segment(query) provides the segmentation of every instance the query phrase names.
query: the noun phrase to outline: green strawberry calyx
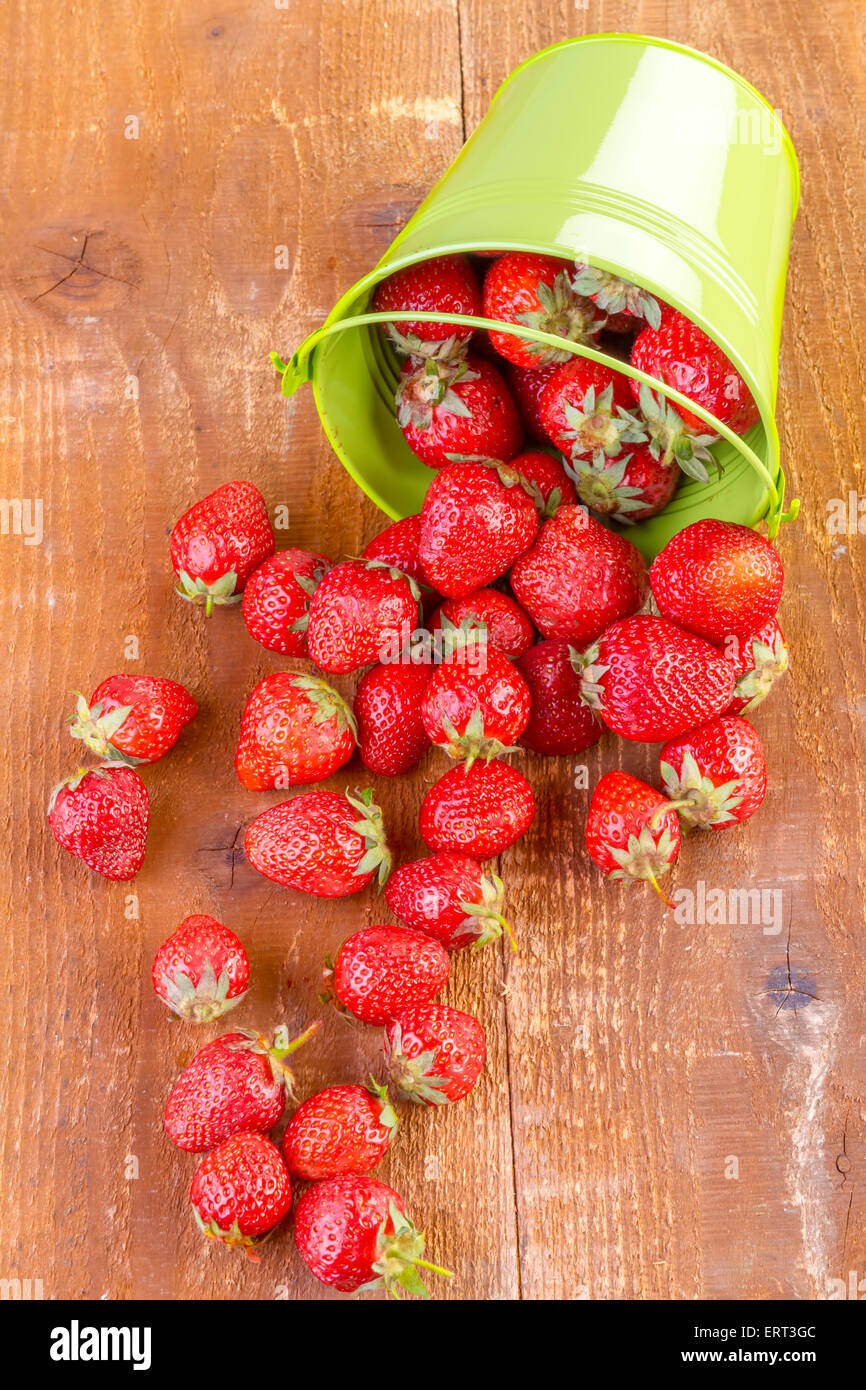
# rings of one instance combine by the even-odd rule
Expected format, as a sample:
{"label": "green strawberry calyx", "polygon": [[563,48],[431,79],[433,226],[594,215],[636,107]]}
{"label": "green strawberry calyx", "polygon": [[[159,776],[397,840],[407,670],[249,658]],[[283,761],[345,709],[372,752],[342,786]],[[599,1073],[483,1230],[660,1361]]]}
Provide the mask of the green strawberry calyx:
{"label": "green strawberry calyx", "polygon": [[[548,333],[572,342],[585,343],[593,341],[604,326],[605,320],[592,302],[575,294],[571,284],[569,271],[563,270],[557,274],[552,286],[540,281],[535,288],[539,309],[515,315],[515,321],[529,328]],[[572,354],[566,349],[551,348],[541,343],[527,342],[524,345],[530,354],[539,358],[541,364],[561,363],[571,360]]]}
{"label": "green strawberry calyx", "polygon": [[473,949],[477,949],[501,937],[504,931],[510,942],[512,951],[517,952],[517,944],[512,927],[501,912],[504,898],[504,885],[500,877],[492,873],[483,873],[481,879],[481,902],[460,901],[459,906],[467,915],[467,919],[457,931],[471,931],[476,937],[472,944]]}
{"label": "green strawberry calyx", "polygon": [[518,751],[516,747],[507,745],[497,738],[486,736],[484,718],[480,705],[476,705],[462,732],[459,732],[449,717],[443,713],[440,717],[440,727],[445,736],[445,743],[441,745],[450,758],[463,761],[464,771],[468,771],[479,757],[488,763],[493,759],[508,753]]}
{"label": "green strawberry calyx", "polygon": [[392,1297],[399,1300],[402,1296],[400,1289],[428,1300],[429,1294],[418,1271],[423,1268],[446,1278],[453,1278],[453,1273],[424,1259],[425,1238],[397,1207],[395,1203],[391,1201],[388,1213],[378,1229],[376,1239],[376,1259],[371,1268],[377,1277],[362,1286],[359,1291],[368,1291],[384,1287]]}
{"label": "green strawberry calyx", "polygon": [[674,461],[687,476],[704,483],[709,481],[708,465],[714,466],[721,476],[722,467],[708,449],[718,438],[712,434],[689,434],[681,417],[660,393],[656,396],[646,384],[641,384],[639,401],[642,422],[649,439],[649,448],[653,458],[668,464]]}
{"label": "green strawberry calyx", "polygon": [[166,976],[162,979],[163,997],[173,1013],[187,1021],[197,1024],[211,1022],[236,1007],[246,997],[246,990],[228,999],[228,993],[232,984],[230,976],[226,970],[222,970],[218,977],[212,961],[208,958],[201,972],[198,984],[182,971],[178,969],[172,977]]}
{"label": "green strawberry calyx", "polygon": [[458,361],[465,357],[469,343],[469,337],[459,337],[455,334],[441,340],[424,340],[415,333],[403,333],[395,323],[388,323],[386,327],[386,333],[400,356],[418,360],[419,364],[427,359],[449,363]]}
{"label": "green strawberry calyx", "polygon": [[570,403],[564,403],[563,412],[568,428],[561,433],[569,442],[568,452],[573,460],[584,455],[594,455],[600,452],[608,457],[618,457],[624,444],[644,442],[647,438],[646,429],[638,418],[617,405],[615,409],[613,403],[613,382],[598,393],[592,384],[584,395],[581,409]]}
{"label": "green strawberry calyx", "polygon": [[603,451],[598,451],[591,460],[575,460],[573,464],[565,463],[565,468],[575,483],[578,496],[581,502],[596,513],[614,518],[623,524],[631,525],[637,518],[631,514],[643,512],[648,505],[644,490],[626,482],[628,465],[634,455],[628,454],[611,460],[606,457]]}
{"label": "green strawberry calyx", "polygon": [[81,692],[73,691],[76,698],[76,713],[68,717],[70,735],[83,741],[88,748],[99,757],[130,766],[135,766],[147,760],[128,755],[116,746],[112,741],[132,711],[133,706],[119,706],[105,713],[103,703],[99,702],[91,707]]}
{"label": "green strawberry calyx", "polygon": [[254,1263],[260,1263],[259,1258],[254,1252],[254,1247],[259,1246],[271,1237],[271,1231],[259,1236],[245,1235],[241,1232],[237,1218],[228,1229],[221,1228],[213,1218],[206,1222],[194,1206],[193,1213],[199,1231],[209,1239],[216,1240],[232,1248],[242,1249],[247,1258]]}
{"label": "green strawberry calyx", "polygon": [[479,374],[469,368],[465,360],[453,359],[446,361],[428,357],[422,365],[402,377],[395,396],[398,424],[404,429],[410,426],[424,430],[432,428],[434,411],[467,418],[471,416],[470,409],[454,389],[458,383],[476,380]]}
{"label": "green strawberry calyx", "polygon": [[263,1034],[253,1030],[241,1030],[240,1037],[235,1041],[227,1045],[232,1051],[249,1051],[267,1058],[274,1081],[282,1087],[290,1099],[295,1099],[294,1084],[295,1078],[285,1059],[310,1039],[321,1026],[321,1020],[316,1020],[306,1028],[302,1034],[290,1040],[285,1025],[278,1026],[274,1034],[273,1042],[269,1042]]}
{"label": "green strawberry calyx", "polygon": [[72,774],[55,785],[50,794],[47,812],[50,815],[54,808],[60,793],[65,789],[72,791],[76,790],[87,776],[91,774],[98,777],[107,778],[109,773],[122,767],[128,767],[128,763],[113,759],[109,759],[95,767],[89,767],[81,766]]}
{"label": "green strawberry calyx", "polygon": [[788,669],[788,649],[781,631],[775,634],[772,645],[753,639],[751,645],[753,668],[739,677],[734,690],[734,698],[749,701],[740,711],[741,715],[754,708],[766,698],[775,682]]}
{"label": "green strawberry calyx", "polygon": [[[674,906],[663,894],[657,880],[669,871],[676,849],[670,828],[666,826],[660,834],[648,822],[641,826],[638,834],[629,836],[626,848],[620,848],[607,843],[604,847],[619,867],[610,871],[609,878],[626,881],[649,881],[657,893],[668,906]],[[672,809],[663,803],[660,811],[666,812]]]}
{"label": "green strawberry calyx", "polygon": [[703,775],[693,753],[687,749],[683,752],[681,769],[679,773],[668,763],[662,761],[660,768],[666,794],[686,827],[705,829],[714,826],[737,821],[736,808],[743,800],[742,783],[739,778],[717,785],[710,777]]}
{"label": "green strawberry calyx", "polygon": [[378,1120],[379,1124],[390,1132],[390,1143],[399,1126],[399,1119],[391,1101],[387,1085],[381,1084],[371,1075],[366,1088],[370,1093],[380,1104],[380,1108]]}
{"label": "green strawberry calyx", "polygon": [[416,604],[420,603],[421,597],[421,590],[419,584],[410,574],[396,566],[380,559],[369,559],[362,557],[350,557],[364,564],[369,571],[385,570],[392,580],[403,580],[409,586],[410,592]]}
{"label": "green strawberry calyx", "polygon": [[575,292],[592,298],[599,308],[609,315],[625,313],[639,319],[645,319],[650,328],[659,329],[661,322],[661,309],[657,299],[639,286],[602,269],[578,262],[571,283]]}
{"label": "green strawberry calyx", "polygon": [[205,606],[206,616],[210,617],[214,606],[233,605],[242,602],[242,593],[237,592],[237,573],[233,570],[209,584],[199,577],[193,579],[185,570],[180,570],[177,575],[179,583],[175,590],[178,595],[195,606]]}
{"label": "green strawberry calyx", "polygon": [[[293,572],[293,579],[309,600],[314,593],[317,586],[327,569],[327,565],[322,564],[316,566],[311,576],[297,572]],[[308,630],[309,620],[309,604],[307,604],[303,613],[289,627],[289,632],[304,633]]]}
{"label": "green strawberry calyx", "polygon": [[335,719],[337,729],[341,732],[349,730],[357,743],[358,729],[354,712],[340,694],[321,678],[301,675],[294,678],[291,683],[296,688],[304,692],[315,710],[312,724],[319,725]]}
{"label": "green strawberry calyx", "polygon": [[581,682],[580,697],[583,703],[599,715],[604,711],[604,687],[601,680],[610,667],[599,663],[600,648],[598,643],[594,643],[582,653],[569,646],[569,656],[572,667]]}
{"label": "green strawberry calyx", "polygon": [[385,886],[391,871],[392,855],[388,845],[382,812],[373,800],[373,788],[356,789],[355,794],[344,793],[351,807],[359,813],[359,819],[350,825],[364,841],[365,851],[354,871],[355,876],[366,876],[375,872],[380,889]]}
{"label": "green strawberry calyx", "polygon": [[450,1083],[449,1078],[437,1075],[436,1070],[437,1055],[435,1051],[425,1051],[410,1059],[403,1051],[402,1030],[399,1021],[393,1024],[393,1038],[385,1043],[385,1057],[393,1083],[403,1098],[419,1104],[431,1104],[436,1105],[449,1103],[445,1092]]}

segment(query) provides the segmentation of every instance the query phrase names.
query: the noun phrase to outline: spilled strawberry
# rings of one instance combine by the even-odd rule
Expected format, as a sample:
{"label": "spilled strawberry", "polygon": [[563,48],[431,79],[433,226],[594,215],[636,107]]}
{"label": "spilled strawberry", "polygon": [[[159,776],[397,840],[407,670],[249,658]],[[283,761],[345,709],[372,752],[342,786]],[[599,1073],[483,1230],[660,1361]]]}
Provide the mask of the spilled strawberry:
{"label": "spilled strawberry", "polygon": [[306,656],[309,601],[321,577],[330,566],[330,562],[325,556],[295,548],[276,553],[264,562],[248,580],[243,592],[242,615],[250,635],[265,648],[290,656]]}
{"label": "spilled strawberry", "polygon": [[451,598],[463,598],[503,575],[510,565],[531,546],[538,530],[538,515],[533,500],[515,471],[504,466],[489,466],[479,463],[453,463],[442,469],[430,484],[421,512],[420,561],[430,584],[440,593]]}
{"label": "spilled strawberry", "polygon": [[430,744],[421,715],[423,697],[431,675],[430,666],[408,660],[374,665],[362,676],[356,691],[354,710],[358,728],[358,747],[364,765],[374,774],[394,777],[409,771],[419,760]]}
{"label": "spilled strawberry", "polygon": [[652,563],[649,580],[660,614],[711,642],[723,645],[728,637],[750,638],[774,618],[782,596],[784,572],[778,552],[771,542],[748,526],[707,518],[692,524],[675,534]]}
{"label": "spilled strawberry", "polygon": [[305,1100],[290,1119],[282,1140],[282,1152],[290,1175],[300,1180],[314,1182],[349,1173],[369,1173],[390,1149],[398,1128],[398,1119],[388,1097],[388,1090],[371,1079],[370,1085],[338,1085],[327,1087]]}
{"label": "spilled strawberry", "polygon": [[428,790],[422,803],[419,821],[420,835],[432,851],[464,853],[478,859],[493,858],[521,837],[529,827],[534,817],[535,804],[530,784],[518,770],[499,760],[487,763],[476,762],[468,770],[462,766],[451,769]]}
{"label": "spilled strawberry", "polygon": [[79,693],[77,699],[76,714],[70,717],[70,734],[81,741],[101,759],[132,764],[158,761],[173,747],[184,727],[194,719],[198,711],[196,701],[181,684],[167,679],[142,675],[116,674],[101,682],[93,692],[89,702]]}
{"label": "spilled strawberry", "polygon": [[371,788],[352,795],[323,790],[306,793],[272,807],[260,814],[247,828],[244,841],[245,852],[251,866],[273,882],[316,896],[340,898],[360,891],[376,876],[381,887],[386,881],[392,864],[380,808],[373,802]]}
{"label": "spilled strawberry", "polygon": [[485,870],[477,860],[464,853],[438,853],[429,857],[403,864],[394,871],[385,890],[385,899],[391,911],[405,925],[433,937],[449,951],[470,947],[479,947],[500,938],[504,930],[516,950],[512,929],[502,914],[504,887],[499,876]]}
{"label": "spilled strawberry", "polygon": [[719,829],[748,820],[761,805],[767,791],[767,768],[761,741],[755,729],[746,721],[735,715],[722,715],[666,743],[660,752],[660,768],[666,794],[686,828]]}
{"label": "spilled strawberry", "polygon": [[522,732],[530,715],[530,695],[522,676],[512,663],[498,651],[483,644],[462,647],[443,660],[430,679],[422,698],[421,715],[427,737],[454,758],[463,760],[468,768],[479,757],[488,761],[510,748]]}
{"label": "spilled strawberry", "polygon": [[355,746],[357,729],[354,715],[337,691],[317,677],[278,672],[267,676],[253,689],[243,712],[235,760],[236,772],[241,783],[250,790],[281,788],[324,780],[350,759]]}
{"label": "spilled strawberry", "polygon": [[414,630],[418,619],[419,590],[415,582],[402,572],[376,560],[348,560],[334,566],[320,580],[310,601],[307,637],[309,656],[320,670],[329,673],[346,673],[380,660],[383,652],[400,647]]}
{"label": "spilled strawberry", "polygon": [[457,1009],[431,1002],[408,1009],[388,1023],[385,1030],[385,1058],[391,1079],[401,1097],[419,1104],[436,1105],[456,1102],[466,1096],[479,1079],[486,1057],[486,1040],[483,1028],[474,1017]]}
{"label": "spilled strawberry", "polygon": [[322,1002],[332,999],[340,1010],[368,1024],[382,1025],[396,1014],[413,1005],[427,1002],[443,987],[448,977],[450,966],[448,952],[431,937],[406,927],[384,924],[364,928],[352,934],[342,943],[333,962],[328,961],[323,977],[324,987]]}
{"label": "spilled strawberry", "polygon": [[251,483],[240,481],[225,484],[194,505],[175,523],[170,539],[172,565],[179,581],[178,594],[193,604],[204,606],[208,617],[214,606],[239,603],[248,578],[275,550],[275,541],[264,500],[258,489]]}
{"label": "spilled strawberry", "polygon": [[135,877],[144,862],[149,815],[149,799],[144,783],[132,768],[114,763],[107,763],[93,769],[82,768],[53,789],[48,808],[48,822],[54,837],[60,845],[82,860],[94,871],[111,880],[126,881]]}
{"label": "spilled strawberry", "polygon": [[200,1162],[192,1179],[190,1197],[197,1226],[203,1235],[233,1248],[242,1249],[249,1260],[258,1261],[254,1249],[279,1225],[291,1208],[292,1198],[290,1180],[280,1153],[274,1144],[260,1133],[236,1133],[217,1147]]}
{"label": "spilled strawberry", "polygon": [[156,954],[152,969],[152,978],[155,992],[178,1017],[194,1023],[210,1023],[239,1004],[245,996],[250,978],[249,960],[242,944],[235,933],[207,914],[194,914],[185,918],[176,931],[162,943]]}
{"label": "spilled strawberry", "polygon": [[664,900],[658,881],[667,872],[679,853],[681,836],[676,813],[662,794],[647,784],[622,771],[610,771],[600,779],[591,798],[586,827],[586,844],[589,855],[605,876],[613,879],[648,881]]}

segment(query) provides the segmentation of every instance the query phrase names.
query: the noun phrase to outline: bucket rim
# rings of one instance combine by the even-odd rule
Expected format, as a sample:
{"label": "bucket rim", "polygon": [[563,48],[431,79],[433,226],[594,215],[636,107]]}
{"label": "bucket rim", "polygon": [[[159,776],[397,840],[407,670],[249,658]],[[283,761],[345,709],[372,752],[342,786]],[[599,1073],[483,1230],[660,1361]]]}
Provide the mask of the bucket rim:
{"label": "bucket rim", "polygon": [[625,44],[639,44],[671,51],[699,60],[732,79],[761,103],[772,116],[781,133],[783,146],[793,173],[794,186],[793,215],[798,212],[801,189],[801,177],[796,151],[791,135],[778,113],[761,91],[735,70],[712,55],[691,46],[666,38],[629,31],[606,31],[575,36],[552,44],[530,55],[517,65],[501,83],[494,94],[488,111],[515,77],[533,64],[561,50],[583,44],[614,41]]}

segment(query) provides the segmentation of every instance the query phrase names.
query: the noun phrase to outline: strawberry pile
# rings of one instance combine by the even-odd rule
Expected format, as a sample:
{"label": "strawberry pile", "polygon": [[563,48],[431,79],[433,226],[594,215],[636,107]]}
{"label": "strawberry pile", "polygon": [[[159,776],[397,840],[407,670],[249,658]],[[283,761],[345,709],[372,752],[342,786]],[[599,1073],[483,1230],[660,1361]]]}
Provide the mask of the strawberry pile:
{"label": "strawberry pile", "polygon": [[[382,1029],[384,1080],[331,1084],[297,1104],[277,1145],[272,1136],[296,1094],[288,1059],[320,1026],[315,1021],[297,1038],[242,1028],[206,1042],[176,1081],[165,1108],[165,1131],[179,1150],[201,1156],[189,1190],[196,1223],[206,1238],[255,1254],[293,1208],[293,1184],[307,1184],[293,1212],[296,1247],[314,1276],[340,1291],[377,1288],[426,1296],[421,1270],[450,1275],[424,1258],[425,1245],[396,1192],[371,1174],[399,1131],[395,1100],[440,1107],[465,1098],[481,1078],[487,1044],[479,1021],[436,998],[449,979],[451,952],[515,937],[503,914],[504,885],[491,863],[529,829],[536,811],[532,788],[513,755],[577,756],[610,732],[624,739],[661,744],[658,789],[620,770],[605,773],[592,793],[585,832],[589,856],[609,878],[658,884],[679,853],[684,832],[742,823],[760,807],[768,784],[761,741],[747,718],[786,667],[787,649],[776,619],[784,573],[774,546],[749,528],[709,519],[686,528],[647,567],[637,548],[591,513],[627,521],[656,512],[670,498],[681,470],[698,476],[709,456],[697,422],[593,365],[503,330],[479,343],[471,332],[420,318],[388,329],[404,359],[397,418],[411,446],[435,471],[420,513],[387,526],[359,556],[340,561],[295,548],[277,552],[264,498],[249,482],[229,482],[190,508],[172,529],[170,551],[180,597],[206,610],[237,604],[250,635],[289,666],[259,680],[239,715],[235,774],[248,791],[304,789],[252,817],[243,847],[251,868],[282,888],[324,899],[356,895],[376,883],[393,918],[352,931],[325,965],[321,998],[361,1025]],[[632,334],[631,360],[684,389],[740,430],[755,418],[741,382],[700,331],[633,285],[547,257],[508,254],[491,258],[482,287],[467,257],[445,257],[394,275],[376,292],[376,308],[396,312],[480,314],[577,341]],[[198,711],[184,687],[161,677],[114,675],[79,700],[69,730],[99,761],[79,769],[53,792],[47,819],[57,841],[104,877],[128,881],[144,863],[149,809],[140,766],[163,758]],[[191,1024],[212,1023],[245,1000],[251,964],[237,935],[213,917],[194,913],[161,945],[153,965],[153,989],[175,1015]],[[373,786],[340,792],[321,784],[356,757],[375,779],[402,776],[429,753],[436,776],[419,805],[419,832],[429,854],[394,867],[384,818]],[[523,448],[524,434],[542,430],[561,452]],[[334,687],[335,676],[355,682],[351,698]]]}

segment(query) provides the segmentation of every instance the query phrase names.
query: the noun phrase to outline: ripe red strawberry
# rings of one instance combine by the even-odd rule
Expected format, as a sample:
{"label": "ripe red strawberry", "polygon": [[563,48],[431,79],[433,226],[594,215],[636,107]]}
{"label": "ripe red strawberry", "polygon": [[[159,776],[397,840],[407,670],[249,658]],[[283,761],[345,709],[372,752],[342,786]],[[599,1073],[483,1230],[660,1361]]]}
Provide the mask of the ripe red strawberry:
{"label": "ripe red strawberry", "polygon": [[667,872],[679,853],[681,835],[676,813],[659,791],[623,771],[610,771],[600,779],[591,798],[586,827],[586,845],[591,858],[607,877],[626,880],[648,880],[663,898],[658,879]]}
{"label": "ripe red strawberry", "polygon": [[486,1054],[486,1041],[483,1028],[475,1018],[464,1012],[434,1002],[406,1010],[387,1024],[385,1032],[385,1059],[393,1082],[403,1098],[420,1104],[437,1105],[461,1100],[474,1087],[483,1068]]}
{"label": "ripe red strawberry", "polygon": [[80,769],[53,790],[48,807],[48,823],[57,842],[96,872],[111,880],[125,881],[134,878],[144,862],[149,815],[149,804],[147,790],[137,773],[129,767],[108,763],[94,769]]}
{"label": "ripe red strawberry", "polygon": [[542,450],[529,450],[516,455],[510,464],[528,485],[540,513],[544,516],[554,516],[560,505],[576,504],[577,499],[573,482],[566,471],[562,457]]}
{"label": "ripe red strawberry", "polygon": [[348,560],[333,567],[321,579],[310,601],[308,633],[308,649],[311,660],[324,672],[346,673],[379,660],[384,651],[401,647],[418,622],[419,591],[415,582],[402,572],[378,561]]}
{"label": "ripe red strawberry", "polygon": [[399,776],[414,767],[430,744],[421,717],[421,704],[431,673],[429,665],[415,664],[410,660],[376,665],[365,673],[358,684],[354,705],[358,728],[358,743],[360,755],[366,767],[376,775]]}
{"label": "ripe red strawberry", "polygon": [[774,618],[781,598],[784,579],[783,565],[773,544],[748,526],[708,518],[691,524],[675,534],[652,563],[649,579],[660,614],[716,644],[723,644],[728,636],[749,638]]}
{"label": "ripe red strawberry", "polygon": [[243,589],[250,576],[275,550],[274,536],[263,497],[253,484],[241,481],[228,483],[195,504],[175,523],[170,540],[172,565],[180,583],[177,592],[191,603],[205,605],[206,615],[211,616],[213,606],[240,602]]}
{"label": "ripe red strawberry", "polygon": [[348,1173],[368,1173],[375,1167],[391,1146],[398,1128],[398,1119],[388,1097],[388,1089],[372,1080],[370,1085],[338,1085],[327,1087],[305,1100],[290,1119],[282,1140],[282,1151],[290,1175],[298,1180],[314,1182]]}
{"label": "ripe red strawberry", "polygon": [[474,455],[506,461],[519,451],[522,441],[522,429],[517,411],[505,381],[494,366],[480,357],[469,355],[465,360],[442,362],[429,361],[420,367],[408,361],[404,366],[396,397],[398,423],[411,450],[430,468],[440,468],[451,462],[453,456]]}
{"label": "ripe red strawberry", "polygon": [[665,619],[647,615],[628,618],[610,627],[596,645],[574,661],[584,680],[584,699],[598,712],[606,725],[626,739],[653,743],[664,741],[716,716],[729,704],[734,688],[734,669],[717,648]]}
{"label": "ripe red strawberry", "polygon": [[611,457],[620,454],[624,445],[646,437],[631,413],[634,408],[627,377],[589,359],[571,358],[552,375],[541,397],[539,411],[545,434],[567,458],[590,457],[600,452]]}
{"label": "ripe red strawberry", "polygon": [[675,492],[681,476],[679,468],[673,463],[667,464],[660,458],[656,458],[646,444],[633,444],[616,457],[610,458],[600,451],[592,458],[578,458],[567,468],[573,479],[579,501],[597,514],[623,524],[630,524],[657,514],[665,508]]}
{"label": "ripe red strawberry", "polygon": [[726,710],[725,714],[742,714],[756,707],[766,698],[775,683],[788,668],[788,648],[777,619],[773,618],[754,636],[744,639],[732,637],[726,639],[723,650],[734,668],[736,679],[734,698]]}
{"label": "ripe red strawberry", "polygon": [[558,369],[560,364],[553,362],[545,366],[528,369],[509,362],[505,364],[505,377],[527,435],[535,440],[546,442],[548,437],[541,418],[540,403],[546,385]]}
{"label": "ripe red strawberry", "polygon": [[70,734],[80,740],[101,759],[131,764],[156,761],[171,749],[184,728],[197,714],[197,703],[181,684],[165,679],[141,675],[117,674],[106,679],[96,687],[89,702],[79,693],[77,697],[76,714],[70,717]]}
{"label": "ripe red strawberry", "polygon": [[380,809],[373,803],[371,788],[352,795],[323,790],[305,793],[272,807],[255,818],[246,831],[244,845],[248,861],[259,873],[275,882],[315,896],[342,897],[360,891],[377,875],[380,887],[387,881],[391,860]]}
{"label": "ripe red strawberry", "polygon": [[463,853],[439,853],[401,866],[392,874],[385,892],[386,902],[395,916],[407,926],[433,937],[449,950],[481,946],[500,937],[504,929],[515,946],[512,929],[501,913],[505,888],[499,877],[484,870],[477,860]]}
{"label": "ripe red strawberry", "polygon": [[347,1174],[314,1184],[301,1196],[295,1212],[294,1231],[298,1251],[308,1268],[320,1282],[344,1292],[385,1288],[394,1297],[399,1298],[401,1289],[425,1298],[429,1296],[418,1272],[420,1267],[450,1278],[450,1273],[424,1259],[424,1236],[407,1220],[401,1198],[392,1188],[368,1174]]}
{"label": "ripe red strawberry", "polygon": [[462,765],[451,769],[428,790],[422,803],[419,822],[421,836],[430,849],[436,851],[466,853],[480,860],[495,857],[524,834],[532,822],[535,806],[531,787],[524,776],[506,763],[496,760],[489,763],[475,763],[467,771]]}
{"label": "ripe red strawberry", "polygon": [[[594,341],[604,325],[604,316],[588,298],[576,294],[571,285],[571,263],[558,258],[525,252],[508,252],[492,263],[485,277],[483,289],[483,310],[485,317],[538,330],[575,342],[585,343]],[[551,348],[511,334],[490,331],[492,345],[504,358],[526,369],[568,360],[568,350]]]}
{"label": "ripe red strawberry", "polygon": [[426,580],[419,558],[421,519],[420,513],[416,513],[391,524],[372,538],[362,553],[364,559],[377,560],[390,567],[395,568],[414,580],[422,591],[427,587]]}
{"label": "ripe red strawberry", "polygon": [[329,957],[323,977],[325,987],[324,1002],[333,997],[339,1009],[368,1024],[381,1025],[410,1006],[428,1001],[443,987],[448,977],[450,965],[448,952],[433,938],[406,927],[386,924],[364,928],[345,939],[332,963]]}
{"label": "ripe red strawberry", "polygon": [[240,781],[249,791],[282,788],[324,780],[349,760],[354,749],[357,731],[354,715],[340,695],[322,679],[285,672],[277,672],[266,676],[253,690],[243,712],[235,760],[236,771]]}
{"label": "ripe red strawberry", "polygon": [[512,659],[520,656],[533,645],[535,634],[529,619],[513,598],[496,589],[482,588],[464,597],[446,599],[434,613],[429,624],[430,631],[443,633],[442,648],[445,653],[458,648],[468,632],[483,634],[488,649],[497,651]]}
{"label": "ripe red strawberry", "polygon": [[601,737],[603,726],[592,711],[583,701],[581,681],[572,664],[573,650],[566,638],[551,638],[538,643],[517,661],[517,667],[526,682],[531,698],[531,714],[519,741],[534,752],[545,754],[576,754],[595,744]]}
{"label": "ripe red strawberry", "polygon": [[661,304],[654,296],[633,283],[601,269],[581,262],[575,262],[572,287],[579,294],[589,296],[608,317],[606,328],[610,331],[625,331],[648,324],[657,329],[661,322]]}
{"label": "ripe red strawberry", "polygon": [[196,914],[186,917],[175,932],[163,942],[157,951],[152,970],[154,990],[173,1012],[185,1020],[196,1023],[210,1022],[232,1009],[244,998],[249,983],[250,967],[246,952],[236,934],[208,914]]}
{"label": "ripe red strawberry", "polygon": [[[373,297],[372,308],[374,312],[402,311],[439,312],[480,316],[482,308],[481,293],[474,267],[465,255],[438,256],[400,269],[378,285]],[[387,332],[402,353],[423,356],[442,347],[443,340],[454,339],[457,343],[467,339],[473,332],[471,327],[437,322],[411,321],[387,325]]]}
{"label": "ripe red strawberry", "polygon": [[307,627],[309,600],[318,582],[331,563],[326,557],[300,549],[292,548],[276,553],[264,562],[249,579],[243,592],[242,615],[251,636],[265,648],[287,655],[301,657],[307,654]]}
{"label": "ripe red strawberry", "polygon": [[499,578],[532,543],[538,530],[538,514],[530,495],[520,483],[519,475],[507,467],[486,466],[480,463],[455,463],[443,468],[430,485],[423,505],[419,554],[428,582],[440,593],[453,598],[463,598]]}
{"label": "ripe red strawberry", "polygon": [[580,648],[600,636],[611,624],[636,612],[645,600],[648,588],[646,565],[638,550],[627,539],[606,529],[581,507],[564,507],[543,523],[534,546],[513,564],[510,579],[514,594],[544,637],[564,637]]}
{"label": "ripe red strawberry", "polygon": [[735,715],[723,715],[666,743],[660,752],[660,766],[666,792],[685,827],[717,830],[749,819],[761,805],[767,791],[767,769],[761,739],[749,723]]}
{"label": "ripe red strawberry", "polygon": [[[647,326],[636,338],[631,355],[631,364],[683,393],[739,434],[743,434],[759,420],[758,410],[743,380],[722,351],[700,328],[672,307],[664,305],[658,327]],[[686,431],[699,435],[705,432],[704,424],[690,412],[682,412],[682,418]],[[631,392],[637,401],[641,398],[640,383],[630,379]]]}
{"label": "ripe red strawberry", "polygon": [[530,714],[530,695],[525,682],[513,664],[497,650],[484,644],[472,644],[453,652],[433,673],[422,698],[421,715],[427,737],[454,758],[459,758],[470,766],[478,756],[489,760],[509,748],[524,729]]}
{"label": "ripe red strawberry", "polygon": [[224,1034],[199,1050],[177,1080],[166,1105],[164,1120],[166,1132],[178,1147],[188,1152],[201,1152],[214,1148],[232,1135],[243,1131],[268,1132],[278,1123],[284,1111],[286,1095],[292,1096],[294,1079],[285,1059],[312,1036],[321,1024],[317,1021],[296,1039],[289,1042],[285,1028],[278,1029],[272,1046],[262,1034],[247,1030]]}
{"label": "ripe red strawberry", "polygon": [[259,1133],[238,1133],[226,1140],[199,1162],[189,1191],[196,1223],[202,1234],[234,1248],[242,1248],[250,1260],[258,1261],[253,1249],[274,1230],[289,1212],[292,1202],[290,1180],[280,1153],[274,1144]]}

